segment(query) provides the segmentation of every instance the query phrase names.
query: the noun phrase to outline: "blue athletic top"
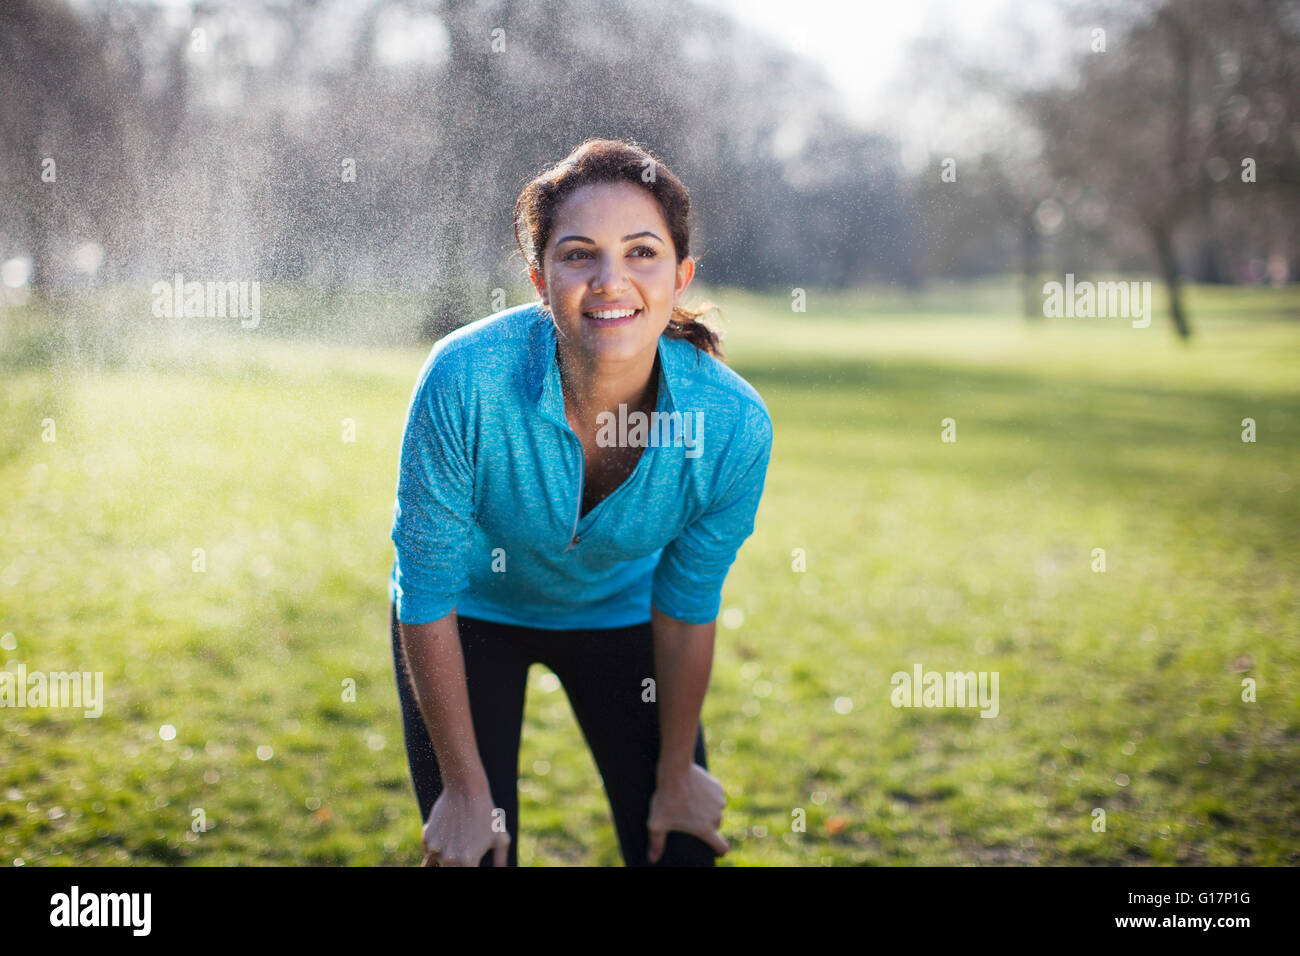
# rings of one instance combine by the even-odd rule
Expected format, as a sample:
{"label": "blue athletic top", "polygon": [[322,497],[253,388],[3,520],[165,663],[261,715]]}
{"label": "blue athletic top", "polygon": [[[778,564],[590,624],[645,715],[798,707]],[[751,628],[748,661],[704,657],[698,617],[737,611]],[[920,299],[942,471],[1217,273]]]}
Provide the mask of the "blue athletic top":
{"label": "blue athletic top", "polygon": [[651,603],[664,614],[687,623],[707,623],[717,618],[724,579],[741,545],[752,532],[771,452],[772,426],[766,406],[754,388],[728,366],[684,340],[661,335],[658,345],[659,385],[656,413],[636,438],[635,413],[609,425],[608,439],[645,446],[632,474],[584,516],[580,516],[585,459],[581,442],[567,422],[556,350],[556,329],[550,315],[539,302],[504,310],[461,327],[437,341],[423,365],[410,400],[402,443],[391,536],[396,551],[388,588],[400,621],[417,625],[440,619],[454,609],[464,616],[542,629],[590,629],[628,626],[651,620]]}

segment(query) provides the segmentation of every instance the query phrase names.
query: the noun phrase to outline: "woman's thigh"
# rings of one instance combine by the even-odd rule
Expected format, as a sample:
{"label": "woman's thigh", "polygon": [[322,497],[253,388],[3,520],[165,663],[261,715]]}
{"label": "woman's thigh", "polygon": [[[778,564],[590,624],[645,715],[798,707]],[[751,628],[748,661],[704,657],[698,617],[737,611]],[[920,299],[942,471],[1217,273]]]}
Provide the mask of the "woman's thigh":
{"label": "woman's thigh", "polygon": [[[536,657],[553,670],[561,681],[605,785],[624,863],[628,866],[646,866],[649,840],[647,825],[660,747],[660,731],[656,695],[647,694],[646,679],[654,677],[652,625],[648,622],[633,627],[557,634]],[[667,834],[664,851],[656,866],[715,866],[716,854],[708,844],[693,835],[672,831]],[[697,732],[694,760],[707,770],[702,725]]]}
{"label": "woman's thigh", "polygon": [[[502,626],[461,616],[458,622],[474,734],[495,804],[504,811],[509,836],[508,865],[517,866],[518,823],[517,768],[529,662],[519,645]],[[392,649],[402,714],[405,746],[423,825],[444,787],[435,752],[410,681],[401,647],[395,607],[390,602],[390,622]],[[479,865],[491,866],[492,853],[487,853]]]}

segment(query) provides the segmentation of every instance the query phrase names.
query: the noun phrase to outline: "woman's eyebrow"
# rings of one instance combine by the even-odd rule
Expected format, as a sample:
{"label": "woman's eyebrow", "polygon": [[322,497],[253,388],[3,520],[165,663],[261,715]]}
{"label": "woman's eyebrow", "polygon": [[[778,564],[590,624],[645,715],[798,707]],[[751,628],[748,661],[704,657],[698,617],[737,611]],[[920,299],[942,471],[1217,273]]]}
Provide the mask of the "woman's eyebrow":
{"label": "woman's eyebrow", "polygon": [[[594,240],[584,236],[576,235],[568,235],[556,240],[556,246],[566,241],[577,241],[595,245]],[[644,231],[628,235],[623,237],[621,241],[626,242],[638,238],[647,236],[663,242],[659,236],[650,231]]]}

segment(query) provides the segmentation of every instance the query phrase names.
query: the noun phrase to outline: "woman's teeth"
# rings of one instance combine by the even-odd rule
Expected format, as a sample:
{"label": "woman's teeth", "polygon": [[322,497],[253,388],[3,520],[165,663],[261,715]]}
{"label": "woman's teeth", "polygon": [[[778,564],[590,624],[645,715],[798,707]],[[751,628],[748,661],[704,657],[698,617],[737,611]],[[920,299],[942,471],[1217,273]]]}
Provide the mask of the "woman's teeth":
{"label": "woman's teeth", "polygon": [[621,310],[605,310],[583,313],[589,317],[603,320],[625,318],[635,314],[640,310],[634,309],[623,309]]}

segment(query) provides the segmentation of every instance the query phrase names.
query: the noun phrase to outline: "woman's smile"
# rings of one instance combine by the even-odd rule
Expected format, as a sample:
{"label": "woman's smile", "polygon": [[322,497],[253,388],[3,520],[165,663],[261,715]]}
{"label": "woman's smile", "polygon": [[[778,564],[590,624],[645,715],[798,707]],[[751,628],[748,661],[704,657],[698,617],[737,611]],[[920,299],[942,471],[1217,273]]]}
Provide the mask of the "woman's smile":
{"label": "woman's smile", "polygon": [[615,327],[625,325],[635,321],[642,315],[643,310],[639,308],[622,307],[624,308],[604,308],[583,312],[584,317],[588,322],[597,327]]}

